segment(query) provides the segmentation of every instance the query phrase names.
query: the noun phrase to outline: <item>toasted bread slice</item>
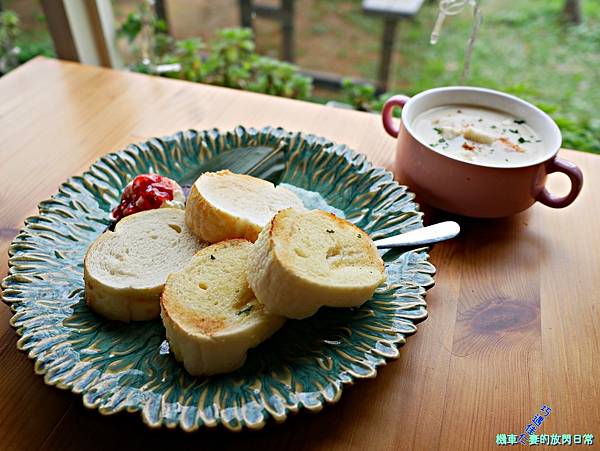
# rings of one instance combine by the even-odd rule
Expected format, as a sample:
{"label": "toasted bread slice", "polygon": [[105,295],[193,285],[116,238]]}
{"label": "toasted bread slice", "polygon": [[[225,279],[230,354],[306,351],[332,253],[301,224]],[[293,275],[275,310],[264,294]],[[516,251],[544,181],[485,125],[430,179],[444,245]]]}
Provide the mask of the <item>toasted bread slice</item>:
{"label": "toasted bread slice", "polygon": [[287,209],[278,213],[261,233],[250,254],[248,272],[248,282],[259,301],[265,305],[268,312],[299,320],[312,315],[322,306],[341,307],[359,306],[371,297],[376,287],[385,280],[384,264],[372,240],[364,231],[347,221],[321,210],[301,211]]}
{"label": "toasted bread slice", "polygon": [[247,240],[235,239],[218,243],[205,248],[196,254],[185,269],[169,276],[161,298],[161,315],[171,349],[177,360],[181,361],[188,372],[196,376],[230,372],[242,366],[245,361],[248,349],[256,346],[270,336],[283,325],[285,319],[279,316],[266,314],[263,307],[256,299],[249,287],[246,278],[247,258],[252,244]]}
{"label": "toasted bread slice", "polygon": [[226,169],[222,171],[202,174],[193,185],[186,204],[186,224],[200,239],[213,243],[227,239],[238,238],[243,238],[254,242],[262,229],[278,211],[291,207],[302,209],[303,205],[301,200],[292,192],[282,187],[276,187],[270,182],[246,175],[232,173]]}
{"label": "toasted bread slice", "polygon": [[85,295],[89,307],[101,315],[111,320],[130,321],[149,320],[158,317],[160,310],[159,300],[162,289],[169,273],[183,268],[198,250],[207,245],[198,240],[186,227],[182,210],[174,208],[165,208],[141,212],[128,216],[117,223],[114,232],[108,231],[101,235],[88,249],[84,262]]}

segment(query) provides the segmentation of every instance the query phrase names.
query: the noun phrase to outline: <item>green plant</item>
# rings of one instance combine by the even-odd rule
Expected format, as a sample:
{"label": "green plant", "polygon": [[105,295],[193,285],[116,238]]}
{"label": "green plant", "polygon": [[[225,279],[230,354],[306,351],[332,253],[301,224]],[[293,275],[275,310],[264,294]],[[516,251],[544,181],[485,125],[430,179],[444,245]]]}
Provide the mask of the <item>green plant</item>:
{"label": "green plant", "polygon": [[55,56],[53,41],[45,28],[45,16],[41,13],[35,14],[35,25],[24,23],[22,27],[18,15],[11,11],[6,11],[0,14],[0,57],[0,61],[10,60],[10,64],[0,63],[3,68],[0,72],[6,72],[24,63],[37,56],[41,55],[51,57]]}
{"label": "green plant", "polygon": [[50,39],[42,41],[30,41],[32,40],[20,41],[18,44],[19,51],[17,56],[18,58],[18,63],[22,64],[37,56],[42,55],[48,57],[55,57],[54,48],[52,42]]}
{"label": "green plant", "polygon": [[260,57],[254,61],[252,68],[253,76],[248,88],[253,91],[274,95],[294,98],[305,99],[310,96],[312,88],[312,80],[308,77],[300,75],[297,71],[297,67],[291,64],[265,57]]}
{"label": "green plant", "polygon": [[561,130],[563,137],[563,146],[568,148],[588,150],[593,152],[600,153],[600,122],[592,120],[582,120],[578,121],[567,117],[554,115],[553,118]]}
{"label": "green plant", "polygon": [[258,57],[255,52],[255,48],[252,30],[240,28],[227,28],[217,31],[217,37],[211,45],[209,54],[206,60],[206,69],[210,83],[233,88],[247,89],[252,75],[252,68],[255,62]]}
{"label": "green plant", "polygon": [[205,70],[204,65],[200,56],[200,51],[205,47],[201,40],[192,38],[178,41],[175,44],[175,51],[170,61],[167,57],[164,62],[170,62],[174,64],[179,64],[180,69],[176,72],[167,74],[168,76],[196,82],[200,82],[204,81],[205,75]]}
{"label": "green plant", "polygon": [[312,79],[300,74],[294,65],[258,55],[255,50],[253,30],[240,28],[228,28],[219,30],[215,39],[207,45],[198,39],[175,40],[168,35],[164,23],[156,18],[143,4],[138,12],[129,14],[118,30],[118,36],[127,40],[135,60],[130,66],[132,70],[145,73],[156,73],[170,77],[275,95],[303,99],[310,97],[312,86]]}
{"label": "green plant", "polygon": [[349,104],[354,108],[361,111],[374,112],[380,112],[385,102],[392,94],[387,92],[377,95],[375,86],[369,83],[357,82],[352,79],[346,78],[342,80],[342,97],[343,101]]}
{"label": "green plant", "polygon": [[344,78],[342,81],[342,95],[343,101],[350,104],[354,108],[361,111],[373,111],[373,103],[375,99],[376,88],[372,85],[367,83],[360,83],[348,78]]}
{"label": "green plant", "polygon": [[311,94],[313,80],[298,73],[298,68],[294,65],[271,58],[257,55],[255,51],[254,37],[251,29],[229,28],[219,31],[210,48],[210,52],[205,62],[206,70],[206,80],[213,84],[280,96],[305,99]]}
{"label": "green plant", "polygon": [[117,31],[117,37],[123,38],[127,39],[129,43],[133,43],[141,31],[142,29],[142,16],[138,13],[130,13],[123,22]]}
{"label": "green plant", "polygon": [[19,62],[18,57],[19,50],[16,46],[16,41],[20,33],[19,25],[20,23],[18,15],[13,11],[7,10],[0,13],[0,72],[5,73],[17,66]]}

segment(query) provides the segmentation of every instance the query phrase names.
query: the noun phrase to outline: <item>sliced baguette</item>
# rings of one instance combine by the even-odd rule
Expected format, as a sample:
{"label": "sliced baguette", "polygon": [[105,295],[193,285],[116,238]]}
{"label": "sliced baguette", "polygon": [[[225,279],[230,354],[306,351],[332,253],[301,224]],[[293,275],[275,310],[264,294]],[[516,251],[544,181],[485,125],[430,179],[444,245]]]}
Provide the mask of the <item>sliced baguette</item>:
{"label": "sliced baguette", "polygon": [[186,268],[169,276],[161,298],[161,315],[171,350],[191,375],[199,376],[233,371],[244,364],[248,349],[256,346],[270,336],[283,325],[285,319],[279,316],[266,314],[263,307],[256,299],[249,287],[246,278],[247,257],[252,244],[247,240],[235,239],[218,243],[205,248],[196,254]]}
{"label": "sliced baguette", "polygon": [[300,320],[312,315],[322,306],[343,307],[359,306],[371,297],[376,287],[385,280],[384,265],[372,240],[364,231],[347,221],[321,210],[301,211],[287,209],[278,213],[261,233],[250,253],[248,271],[248,282],[260,302],[264,304],[268,312]]}
{"label": "sliced baguette", "polygon": [[243,238],[254,242],[262,229],[278,211],[291,207],[302,209],[303,205],[301,200],[292,192],[282,187],[276,187],[270,182],[246,175],[232,173],[227,170],[202,174],[193,185],[186,204],[186,224],[200,239],[213,243],[227,239],[236,238]]}
{"label": "sliced baguette", "polygon": [[84,262],[85,297],[89,307],[106,318],[125,322],[147,320],[158,317],[160,310],[160,295],[168,274],[185,266],[196,252],[207,244],[199,241],[186,227],[182,210],[174,208],[163,208],[137,213],[126,217],[117,223],[114,232],[108,231],[97,238],[87,251]]}

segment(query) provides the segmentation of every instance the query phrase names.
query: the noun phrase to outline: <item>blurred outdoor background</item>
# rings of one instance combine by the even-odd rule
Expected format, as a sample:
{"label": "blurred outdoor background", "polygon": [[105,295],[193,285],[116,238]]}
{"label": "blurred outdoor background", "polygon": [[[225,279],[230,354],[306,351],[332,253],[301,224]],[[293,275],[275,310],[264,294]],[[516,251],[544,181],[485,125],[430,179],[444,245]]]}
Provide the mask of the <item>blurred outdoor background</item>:
{"label": "blurred outdoor background", "polygon": [[[377,112],[386,98],[393,93],[414,94],[429,88],[460,83],[467,43],[473,22],[473,9],[468,6],[459,15],[446,18],[438,44],[430,45],[429,39],[438,11],[438,1],[425,1],[413,17],[398,20],[387,83],[382,85],[379,73],[381,61],[383,28],[386,17],[365,13],[362,0],[297,0],[292,3],[293,67],[280,61],[290,57],[282,51],[282,23],[259,14],[251,20],[255,36],[241,30],[241,0],[164,0],[158,13],[143,0],[112,0],[112,9],[124,68],[324,103],[332,101],[363,110]],[[600,153],[600,2],[596,0],[569,2],[565,0],[480,0],[483,22],[474,45],[470,75],[464,84],[493,88],[512,93],[532,102],[550,114],[562,129],[565,147]],[[0,70],[5,72],[37,55],[55,56],[55,52],[43,3],[36,0],[5,0],[0,2],[3,13],[0,23],[0,51],[4,58],[15,48],[14,61],[1,61]],[[255,4],[279,7],[284,0],[255,0]],[[574,15],[565,10],[567,2],[580,8]],[[316,73],[327,73],[321,81],[314,79]]]}

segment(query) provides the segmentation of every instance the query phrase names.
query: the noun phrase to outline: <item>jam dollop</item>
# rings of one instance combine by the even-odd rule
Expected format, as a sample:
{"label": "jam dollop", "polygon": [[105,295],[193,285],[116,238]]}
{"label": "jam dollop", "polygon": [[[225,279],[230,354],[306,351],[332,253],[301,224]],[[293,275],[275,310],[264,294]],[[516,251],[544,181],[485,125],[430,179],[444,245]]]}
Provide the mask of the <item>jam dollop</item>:
{"label": "jam dollop", "polygon": [[113,220],[118,221],[124,217],[142,211],[160,208],[167,206],[171,206],[183,208],[183,204],[185,200],[181,187],[173,180],[157,174],[142,174],[135,177],[126,187],[123,192],[120,203],[112,212]]}

